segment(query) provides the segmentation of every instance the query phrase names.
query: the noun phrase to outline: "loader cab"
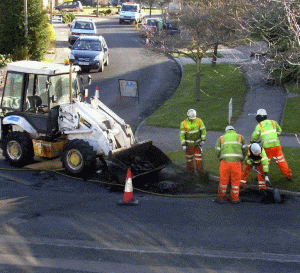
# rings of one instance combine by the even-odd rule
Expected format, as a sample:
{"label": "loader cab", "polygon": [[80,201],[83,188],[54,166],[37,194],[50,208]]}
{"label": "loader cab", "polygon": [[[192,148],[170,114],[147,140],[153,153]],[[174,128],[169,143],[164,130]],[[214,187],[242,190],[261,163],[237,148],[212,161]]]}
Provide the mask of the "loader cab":
{"label": "loader cab", "polygon": [[[49,64],[32,61],[21,61],[8,64],[6,79],[1,101],[0,108],[2,111],[2,116],[23,116],[38,133],[47,136],[54,135],[58,130],[58,111],[61,104],[70,102],[70,73],[68,66]],[[72,94],[72,98],[77,98],[80,93],[80,83],[77,77],[77,72],[79,68],[75,67],[72,73],[71,82]]]}

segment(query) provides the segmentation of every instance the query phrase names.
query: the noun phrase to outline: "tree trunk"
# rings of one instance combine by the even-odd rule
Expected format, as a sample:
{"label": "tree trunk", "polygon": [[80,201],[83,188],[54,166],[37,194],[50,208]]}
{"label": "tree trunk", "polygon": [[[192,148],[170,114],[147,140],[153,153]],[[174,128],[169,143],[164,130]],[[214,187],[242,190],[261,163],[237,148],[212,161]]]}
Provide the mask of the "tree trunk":
{"label": "tree trunk", "polygon": [[214,46],[214,50],[212,60],[212,67],[215,67],[217,60],[218,45],[218,42],[216,42]]}
{"label": "tree trunk", "polygon": [[198,57],[196,63],[197,70],[196,77],[196,101],[200,101],[201,100],[200,97],[200,89],[201,73],[200,75],[201,69],[200,70],[201,66],[201,59],[203,59]]}

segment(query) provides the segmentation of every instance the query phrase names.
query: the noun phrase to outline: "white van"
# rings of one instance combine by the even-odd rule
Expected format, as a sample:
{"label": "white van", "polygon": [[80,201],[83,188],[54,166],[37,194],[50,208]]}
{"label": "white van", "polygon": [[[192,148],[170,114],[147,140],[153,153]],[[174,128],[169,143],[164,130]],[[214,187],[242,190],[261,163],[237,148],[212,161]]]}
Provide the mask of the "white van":
{"label": "white van", "polygon": [[122,6],[120,13],[119,24],[121,24],[126,21],[127,22],[136,22],[138,23],[142,21],[142,19],[144,16],[142,12],[141,5],[133,2],[125,2],[127,3],[123,3]]}

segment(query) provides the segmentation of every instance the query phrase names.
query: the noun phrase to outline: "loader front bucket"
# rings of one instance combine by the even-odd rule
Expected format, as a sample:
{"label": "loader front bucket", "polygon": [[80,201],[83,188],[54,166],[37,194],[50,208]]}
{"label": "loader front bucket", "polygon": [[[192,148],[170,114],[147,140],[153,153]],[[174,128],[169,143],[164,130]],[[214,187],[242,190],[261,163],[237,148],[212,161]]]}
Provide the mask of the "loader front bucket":
{"label": "loader front bucket", "polygon": [[146,178],[153,174],[157,174],[161,170],[173,162],[168,158],[160,149],[153,145],[151,140],[146,141],[135,144],[129,148],[112,150],[109,154],[109,159],[111,162],[110,171],[113,176],[117,179],[120,184],[125,184],[127,170],[130,168],[133,176],[135,184],[137,183],[141,184],[145,184],[149,182]]}

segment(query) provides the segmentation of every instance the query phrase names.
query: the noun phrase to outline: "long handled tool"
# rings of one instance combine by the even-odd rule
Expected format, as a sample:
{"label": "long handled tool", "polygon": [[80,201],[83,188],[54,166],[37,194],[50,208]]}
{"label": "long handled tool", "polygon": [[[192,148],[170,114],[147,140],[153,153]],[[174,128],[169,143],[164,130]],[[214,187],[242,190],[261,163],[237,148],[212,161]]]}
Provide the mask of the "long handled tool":
{"label": "long handled tool", "polygon": [[[269,185],[271,188],[271,189],[273,196],[275,202],[278,203],[282,202],[282,200],[279,190],[272,185],[270,181],[266,181]],[[254,168],[256,172],[262,176],[264,176],[256,169],[258,168]]]}

